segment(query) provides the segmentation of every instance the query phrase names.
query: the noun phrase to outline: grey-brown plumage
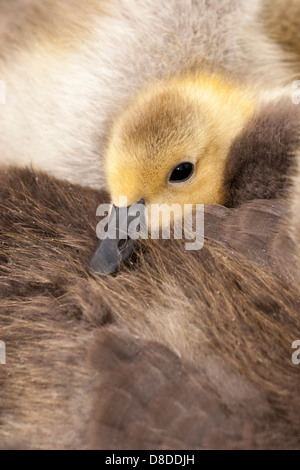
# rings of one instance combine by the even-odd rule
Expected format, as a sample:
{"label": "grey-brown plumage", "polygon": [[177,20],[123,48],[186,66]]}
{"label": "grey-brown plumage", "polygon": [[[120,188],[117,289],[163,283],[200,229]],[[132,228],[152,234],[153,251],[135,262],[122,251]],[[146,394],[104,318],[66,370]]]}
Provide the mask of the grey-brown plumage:
{"label": "grey-brown plumage", "polygon": [[[233,210],[211,205],[206,209],[207,239],[204,250],[188,254],[181,242],[147,243],[136,264],[125,269],[115,277],[96,278],[90,275],[85,266],[94,245],[95,208],[107,195],[54,180],[41,173],[12,170],[1,174],[0,194],[1,266],[1,339],[7,344],[7,365],[0,368],[1,396],[1,441],[29,448],[185,448],[298,448],[299,370],[291,361],[293,343],[299,330],[299,294],[292,280],[292,265],[280,223],[285,212],[285,202],[255,201]],[[281,253],[279,266],[276,260],[276,253]],[[106,329],[114,321],[115,329]]]}
{"label": "grey-brown plumage", "polygon": [[299,74],[300,54],[300,33],[299,22],[300,4],[298,0],[262,0],[259,15],[262,20],[263,28],[272,41],[274,41],[283,49],[290,64],[294,67],[295,74]]}
{"label": "grey-brown plumage", "polygon": [[[248,382],[228,368],[220,358],[207,359],[201,373],[184,361],[163,345],[153,341],[142,341],[125,331],[117,328],[111,328],[103,331],[95,341],[91,355],[92,361],[97,370],[103,376],[94,405],[94,412],[91,420],[88,434],[91,448],[106,449],[205,449],[217,448],[222,449],[264,448],[266,435],[266,419],[272,421],[272,411],[264,396]],[[223,379],[223,387],[234,388],[235,399],[227,395],[228,390],[219,397],[216,388],[216,379],[219,387]],[[103,400],[103,390],[107,391]]]}
{"label": "grey-brown plumage", "polygon": [[253,199],[270,199],[279,198],[287,195],[287,190],[296,167],[296,156],[300,147],[300,107],[292,104],[291,99],[281,99],[265,106],[256,113],[232,145],[229,153],[225,170],[224,183],[224,192],[227,205],[231,207]]}
{"label": "grey-brown plumage", "polygon": [[296,262],[297,266],[297,275],[299,287],[300,287],[300,158],[298,154],[297,163],[297,167],[296,174],[294,178],[292,187],[290,192],[290,196],[292,200],[292,206],[290,210],[291,215],[292,219],[292,235],[296,246],[295,255]]}

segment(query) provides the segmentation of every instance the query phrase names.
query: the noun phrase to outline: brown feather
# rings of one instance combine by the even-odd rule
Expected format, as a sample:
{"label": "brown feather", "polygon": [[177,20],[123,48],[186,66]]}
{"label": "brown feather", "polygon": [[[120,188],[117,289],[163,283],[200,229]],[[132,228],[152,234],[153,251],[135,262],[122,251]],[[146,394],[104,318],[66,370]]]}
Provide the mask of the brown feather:
{"label": "brown feather", "polygon": [[231,146],[225,171],[224,184],[225,198],[228,206],[232,207],[252,199],[272,199],[282,197],[286,192],[288,185],[288,178],[292,173],[294,168],[295,156],[299,149],[300,139],[299,129],[300,123],[300,107],[293,105],[290,99],[283,99],[270,103],[258,111]]}
{"label": "brown feather", "polygon": [[270,38],[271,40],[275,42],[285,51],[287,59],[294,66],[295,73],[299,74],[300,56],[300,5],[298,0],[262,0],[259,14],[261,19],[263,20],[264,30]]}
{"label": "brown feather", "polygon": [[[226,217],[220,216],[220,206],[208,207],[208,238],[202,251],[187,254],[181,241],[148,242],[137,257],[137,262],[113,277],[96,278],[87,272],[86,265],[95,243],[94,227],[96,205],[107,198],[105,194],[60,182],[43,174],[13,169],[2,173],[0,178],[1,284],[0,338],[7,343],[7,364],[0,367],[1,398],[0,409],[0,442],[19,441],[29,448],[149,448],[153,446],[170,449],[187,446],[193,448],[299,448],[299,368],[291,363],[292,345],[299,334],[299,294],[291,279],[292,266],[289,255],[281,248],[280,221],[285,212],[284,204],[271,201],[255,201],[236,210],[225,209]],[[243,210],[255,220],[255,212],[266,215],[266,234],[257,224],[258,243],[254,226],[238,226],[233,241],[228,238]],[[274,261],[278,249],[282,251],[279,268]],[[113,322],[117,324],[117,330],[102,329]]]}

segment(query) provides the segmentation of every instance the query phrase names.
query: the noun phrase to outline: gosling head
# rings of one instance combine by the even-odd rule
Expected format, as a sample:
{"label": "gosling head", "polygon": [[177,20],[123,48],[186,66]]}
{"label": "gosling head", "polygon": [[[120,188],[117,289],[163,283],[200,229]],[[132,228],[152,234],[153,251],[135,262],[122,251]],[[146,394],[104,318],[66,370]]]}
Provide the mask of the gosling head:
{"label": "gosling head", "polygon": [[[152,85],[140,93],[116,120],[112,128],[105,155],[105,167],[107,182],[113,204],[118,208],[120,199],[126,197],[128,207],[143,200],[146,206],[153,204],[193,204],[224,203],[223,178],[226,161],[232,143],[253,114],[254,108],[253,98],[250,93],[221,77],[208,75],[195,75],[175,78]],[[111,264],[111,255],[105,262],[105,267],[97,262],[105,257],[109,250],[103,244],[98,246],[98,252],[94,255],[92,264],[96,271],[112,272],[123,260],[118,250],[118,260]]]}
{"label": "gosling head", "polygon": [[105,166],[107,181],[113,204],[117,204],[120,196],[127,196],[128,204],[134,204],[142,198],[149,204],[155,203],[180,204],[191,204],[224,203],[223,187],[223,173],[231,143],[240,132],[253,112],[253,101],[248,92],[219,77],[204,75],[200,76],[177,78],[161,83],[156,84],[141,92],[116,121],[112,129],[105,156]]}

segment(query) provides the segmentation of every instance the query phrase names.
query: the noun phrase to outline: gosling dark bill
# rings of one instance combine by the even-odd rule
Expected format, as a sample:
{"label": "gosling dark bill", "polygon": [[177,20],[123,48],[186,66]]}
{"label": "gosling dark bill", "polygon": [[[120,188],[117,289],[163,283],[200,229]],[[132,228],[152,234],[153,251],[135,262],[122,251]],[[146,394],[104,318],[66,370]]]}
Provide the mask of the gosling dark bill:
{"label": "gosling dark bill", "polygon": [[[131,255],[134,249],[136,243],[136,239],[143,235],[146,229],[146,209],[144,200],[140,200],[137,204],[127,207],[118,208],[120,207],[113,206],[107,225],[107,229],[103,235],[102,239],[98,242],[94,253],[88,263],[88,266],[98,274],[111,274],[117,271],[120,267]],[[138,230],[137,232],[133,231],[135,226]],[[129,231],[131,222],[133,226]]]}

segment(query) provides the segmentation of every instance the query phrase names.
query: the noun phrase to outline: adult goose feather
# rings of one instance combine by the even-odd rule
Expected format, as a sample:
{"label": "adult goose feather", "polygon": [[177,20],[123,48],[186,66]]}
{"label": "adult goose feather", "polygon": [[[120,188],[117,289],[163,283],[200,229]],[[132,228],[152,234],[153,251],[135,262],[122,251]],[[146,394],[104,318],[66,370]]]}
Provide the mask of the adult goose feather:
{"label": "adult goose feather", "polygon": [[147,243],[146,250],[137,255],[137,264],[126,267],[116,276],[91,276],[84,266],[94,244],[95,210],[99,202],[107,200],[107,195],[55,180],[44,174],[15,169],[1,174],[1,340],[6,342],[7,364],[0,367],[1,393],[1,447],[42,448],[112,448],[116,449],[157,448],[299,448],[299,367],[292,362],[292,345],[299,335],[299,281],[292,266],[295,247],[290,236],[291,226],[283,224],[287,211],[286,200],[253,200],[233,209],[215,205],[206,207],[207,237],[204,249],[186,254],[182,242]]}

